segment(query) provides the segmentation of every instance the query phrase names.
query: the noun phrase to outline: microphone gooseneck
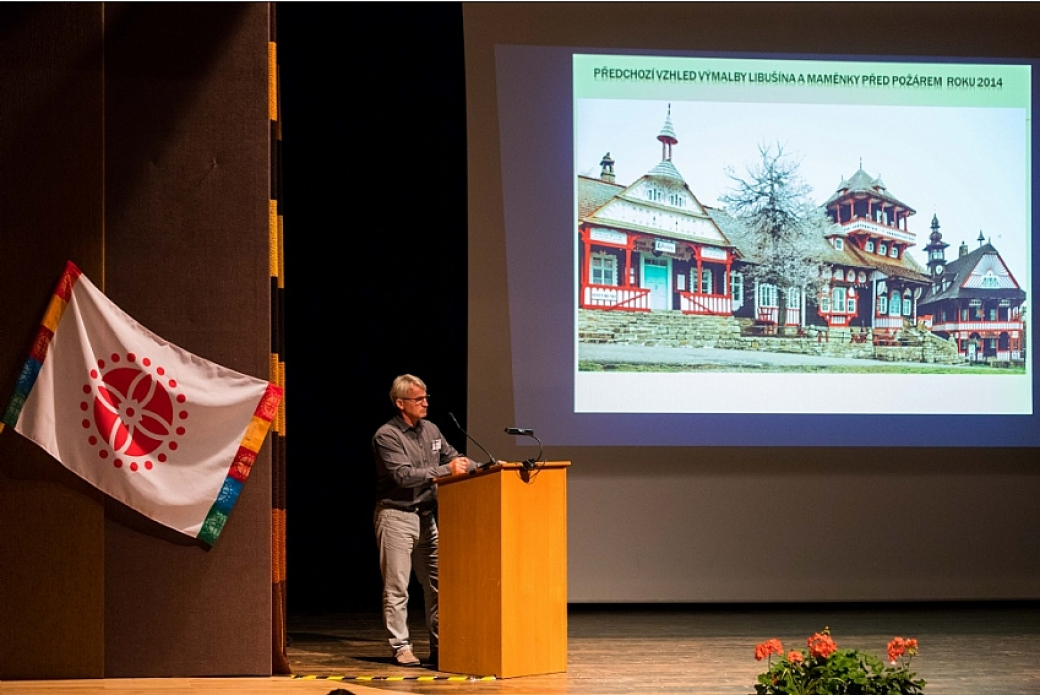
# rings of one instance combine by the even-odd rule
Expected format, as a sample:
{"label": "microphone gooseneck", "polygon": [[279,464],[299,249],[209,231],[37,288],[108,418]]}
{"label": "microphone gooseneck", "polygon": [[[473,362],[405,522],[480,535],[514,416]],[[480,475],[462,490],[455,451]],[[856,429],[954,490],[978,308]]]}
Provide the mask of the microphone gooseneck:
{"label": "microphone gooseneck", "polygon": [[532,438],[538,443],[539,449],[537,456],[533,458],[524,460],[522,463],[525,469],[529,470],[535,468],[538,464],[538,462],[543,460],[543,445],[539,438],[534,434],[534,430],[529,428],[508,427],[504,430],[507,434],[519,436],[526,436]]}
{"label": "microphone gooseneck", "polygon": [[478,465],[478,469],[482,469],[497,464],[497,459],[492,454],[463,428],[452,413],[448,412],[449,416],[457,428],[472,442],[488,456],[488,461]]}

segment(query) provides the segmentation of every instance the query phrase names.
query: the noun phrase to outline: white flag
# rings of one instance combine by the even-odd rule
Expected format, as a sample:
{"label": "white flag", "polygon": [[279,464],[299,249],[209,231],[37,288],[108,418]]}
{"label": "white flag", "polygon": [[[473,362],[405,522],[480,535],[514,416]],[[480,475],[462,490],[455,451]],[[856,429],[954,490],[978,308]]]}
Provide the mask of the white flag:
{"label": "white flag", "polygon": [[117,307],[69,262],[54,294],[3,421],[34,442],[84,480],[155,521],[212,544],[220,534],[274,418],[283,393],[280,387],[206,361],[156,336]]}

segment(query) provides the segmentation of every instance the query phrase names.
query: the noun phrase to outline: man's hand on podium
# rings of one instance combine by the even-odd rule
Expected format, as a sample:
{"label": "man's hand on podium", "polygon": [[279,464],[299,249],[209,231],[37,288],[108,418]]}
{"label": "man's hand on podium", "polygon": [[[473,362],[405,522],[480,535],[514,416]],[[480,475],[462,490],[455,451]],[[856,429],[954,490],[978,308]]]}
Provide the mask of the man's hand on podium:
{"label": "man's hand on podium", "polygon": [[461,475],[467,473],[469,469],[470,461],[465,457],[457,457],[449,463],[452,475]]}

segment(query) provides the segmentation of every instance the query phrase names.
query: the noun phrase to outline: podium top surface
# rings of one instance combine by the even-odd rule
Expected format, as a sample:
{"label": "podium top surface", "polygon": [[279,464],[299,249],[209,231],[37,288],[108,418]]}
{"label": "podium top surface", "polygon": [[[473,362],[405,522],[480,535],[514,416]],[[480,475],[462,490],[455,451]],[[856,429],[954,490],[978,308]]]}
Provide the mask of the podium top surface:
{"label": "podium top surface", "polygon": [[[436,478],[434,481],[437,485],[442,485],[481,476],[488,475],[510,470],[524,470],[524,464],[517,462],[502,462],[468,473],[457,475],[453,475]],[[545,469],[559,469],[568,467],[571,465],[569,461],[547,461],[549,462],[539,463],[534,467],[530,469],[533,472]]]}

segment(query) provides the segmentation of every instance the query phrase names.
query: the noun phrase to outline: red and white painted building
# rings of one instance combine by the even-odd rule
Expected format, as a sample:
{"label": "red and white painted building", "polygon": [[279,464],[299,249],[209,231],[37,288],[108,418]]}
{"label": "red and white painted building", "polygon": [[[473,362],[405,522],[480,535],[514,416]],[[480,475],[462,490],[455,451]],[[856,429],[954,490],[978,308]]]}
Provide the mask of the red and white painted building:
{"label": "red and white painted building", "polygon": [[906,328],[930,321],[933,332],[956,338],[963,354],[972,359],[1020,359],[1024,338],[1020,310],[1026,296],[991,245],[985,244],[947,265],[937,219],[933,217],[926,271],[908,252],[918,241],[908,221],[917,212],[892,194],[881,180],[866,173],[861,166],[848,180],[844,179],[823,205],[832,222],[814,254],[823,267],[823,288],[816,297],[805,297],[795,288],[787,289],[785,311],[780,313],[778,288],[770,284],[745,282],[745,269],[755,263],[754,242],[745,226],[723,210],[703,206],[672,163],[672,149],[678,142],[669,114],[658,137],[663,152],[659,164],[628,186],[615,183],[614,162],[609,153],[602,158],[600,178],[577,177],[579,288],[580,309],[645,312],[671,310],[694,315],[743,316],[774,327],[783,315],[785,325],[852,329],[854,337],[871,329],[875,342],[894,342]]}
{"label": "red and white painted building", "polygon": [[980,233],[978,239],[979,247],[970,251],[965,243],[961,244],[958,258],[947,263],[944,250],[948,245],[942,239],[937,219],[933,217],[931,242],[928,247],[932,284],[919,304],[921,311],[930,314],[931,330],[941,336],[955,339],[960,353],[971,361],[1019,361],[1024,359],[1025,331],[1021,308],[1027,296],[995,248]]}
{"label": "red and white painted building", "polygon": [[819,312],[829,326],[859,326],[872,328],[876,336],[895,337],[905,326],[917,324],[917,303],[930,282],[929,276],[908,252],[916,243],[916,235],[910,228],[909,219],[916,211],[890,193],[880,177],[873,178],[860,167],[853,176],[843,181],[823,206],[835,224],[833,234],[827,235],[827,241],[835,250],[843,253],[847,261],[834,264],[831,298],[820,297]]}
{"label": "red and white painted building", "polygon": [[627,187],[616,184],[609,152],[601,162],[602,171],[600,179],[578,176],[578,221],[580,284],[579,304],[581,308],[627,311],[676,310],[689,314],[731,315],[733,311],[730,282],[730,271],[738,257],[732,244],[698,200],[672,163],[672,147],[678,143],[669,115],[658,137],[662,147],[662,160],[649,172]]}

